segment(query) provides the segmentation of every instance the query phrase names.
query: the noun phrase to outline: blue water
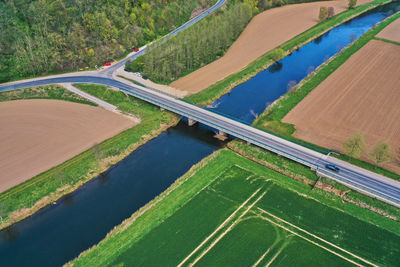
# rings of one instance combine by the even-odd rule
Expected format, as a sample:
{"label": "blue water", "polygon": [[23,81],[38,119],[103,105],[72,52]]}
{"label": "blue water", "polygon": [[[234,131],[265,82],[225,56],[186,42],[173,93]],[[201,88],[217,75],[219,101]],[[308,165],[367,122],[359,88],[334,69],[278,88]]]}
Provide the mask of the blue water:
{"label": "blue water", "polygon": [[286,93],[290,87],[289,84],[298,83],[319,66],[346,46],[359,37],[373,26],[399,9],[399,1],[389,7],[387,6],[378,8],[370,11],[352,20],[333,29],[284,58],[267,69],[259,73],[254,77],[248,81],[236,87],[229,93],[225,95],[211,104],[211,110],[215,110],[219,112],[244,121],[250,123],[272,103]]}
{"label": "blue water", "polygon": [[48,206],[36,214],[0,232],[0,266],[59,266],[79,255],[79,253],[102,240],[109,231],[170,186],[176,179],[184,174],[195,164],[222,146],[224,144],[213,137],[213,133],[197,126],[189,127],[184,122],[166,131],[159,136],[140,147],[132,154],[102,175],[86,184],[76,191],[59,200],[55,205]]}
{"label": "blue water", "polygon": [[[57,204],[49,206],[32,216],[0,232],[0,266],[59,266],[79,255],[79,253],[102,240],[110,230],[167,188],[179,177],[188,171],[190,167],[222,146],[221,142],[212,137],[213,133],[200,126],[189,127],[181,123],[139,148],[104,174],[86,184],[76,191],[59,200]],[[214,110],[251,122],[254,118],[253,113],[259,114],[270,104],[286,92],[289,81],[299,81],[306,76],[311,67],[316,67],[338,51],[342,47],[348,44],[355,34],[359,36],[373,25],[393,12],[393,7],[387,5],[383,9],[379,8],[334,29],[320,38],[308,44],[265,71],[260,73],[247,82],[237,87],[214,103]]]}

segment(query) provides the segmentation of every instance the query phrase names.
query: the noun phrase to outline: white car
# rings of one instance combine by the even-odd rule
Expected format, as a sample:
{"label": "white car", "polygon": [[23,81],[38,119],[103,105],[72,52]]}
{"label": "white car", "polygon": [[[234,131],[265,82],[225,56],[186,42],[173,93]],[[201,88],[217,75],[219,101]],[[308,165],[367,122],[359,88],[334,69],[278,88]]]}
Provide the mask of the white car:
{"label": "white car", "polygon": [[134,74],[139,77],[142,77],[142,74],[138,72],[135,72]]}

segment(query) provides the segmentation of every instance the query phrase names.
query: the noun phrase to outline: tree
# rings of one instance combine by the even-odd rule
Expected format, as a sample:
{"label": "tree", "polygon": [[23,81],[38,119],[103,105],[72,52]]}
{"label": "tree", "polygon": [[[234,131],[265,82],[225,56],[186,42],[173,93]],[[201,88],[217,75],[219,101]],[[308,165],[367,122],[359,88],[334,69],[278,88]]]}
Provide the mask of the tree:
{"label": "tree", "polygon": [[390,144],[381,141],[377,143],[370,154],[371,160],[377,165],[378,165],[390,162],[391,158],[392,160],[392,155],[391,148]]}
{"label": "tree", "polygon": [[363,134],[359,132],[354,134],[343,144],[343,149],[344,153],[350,157],[355,158],[357,159],[361,157],[364,151],[365,147],[365,139]]}
{"label": "tree", "polygon": [[285,56],[285,54],[284,50],[280,48],[275,48],[277,49],[272,50],[270,54],[271,58],[275,61],[279,61],[281,59]]}
{"label": "tree", "polygon": [[396,155],[395,153],[397,164],[400,165],[400,147],[398,147],[396,151]]}
{"label": "tree", "polygon": [[348,9],[352,9],[356,6],[357,2],[357,0],[349,0],[348,3]]}
{"label": "tree", "polygon": [[3,221],[3,220],[6,216],[6,210],[7,210],[5,205],[4,204],[0,204],[0,220]]}
{"label": "tree", "polygon": [[334,7],[328,7],[328,18],[332,18],[335,14]]}
{"label": "tree", "polygon": [[326,7],[320,7],[319,16],[319,20],[322,21],[326,20],[328,17],[328,8]]}
{"label": "tree", "polygon": [[104,156],[104,152],[100,145],[101,144],[95,144],[93,147],[93,153],[95,157],[97,160],[101,160]]}

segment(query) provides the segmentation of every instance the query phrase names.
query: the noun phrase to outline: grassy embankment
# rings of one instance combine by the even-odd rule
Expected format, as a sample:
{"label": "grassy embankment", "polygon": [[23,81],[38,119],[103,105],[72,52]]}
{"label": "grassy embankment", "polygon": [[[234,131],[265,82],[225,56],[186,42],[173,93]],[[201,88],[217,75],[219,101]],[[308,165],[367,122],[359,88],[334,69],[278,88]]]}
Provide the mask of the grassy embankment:
{"label": "grassy embankment", "polygon": [[[340,53],[317,69],[315,73],[306,78],[299,84],[299,88],[297,90],[287,94],[281,98],[273,105],[260,115],[258,119],[253,124],[259,128],[263,128],[282,135],[287,138],[293,138],[292,135],[294,133],[295,129],[294,125],[282,122],[282,119],[315,88],[345,62],[349,58],[371,40],[383,29],[392,22],[399,18],[400,18],[400,13],[397,13],[379,24],[375,27],[366,33]],[[400,175],[389,171],[379,167],[375,168],[375,166],[369,163],[356,159],[352,159],[344,155],[340,155],[339,158],[361,167],[367,169],[394,179],[400,180]]]}
{"label": "grassy embankment", "polygon": [[[186,100],[203,105],[209,104],[222,96],[238,85],[248,80],[261,71],[264,70],[274,63],[272,59],[272,50],[251,63],[241,71],[235,74],[233,74],[221,81],[196,94],[186,97]],[[288,41],[278,47],[284,50],[286,55],[316,38],[338,25],[355,17],[377,6],[390,2],[389,0],[377,0],[340,13],[329,19],[317,24],[311,28]]]}
{"label": "grassy embankment", "polygon": [[378,40],[383,41],[388,43],[397,44],[395,45],[400,45],[400,42],[397,42],[392,40],[376,37],[374,37],[375,40]]}
{"label": "grassy embankment", "polygon": [[47,86],[41,86],[30,88],[26,88],[12,91],[2,92],[0,94],[0,102],[8,101],[12,100],[33,99],[49,99],[69,101],[78,103],[91,105],[93,106],[97,106],[97,104],[90,102],[76,94],[75,94],[60,86],[56,85],[49,85]]}
{"label": "grassy embankment", "polygon": [[[10,189],[0,194],[0,202],[1,212],[0,229],[12,224],[31,215],[40,209],[56,200],[62,196],[75,190],[82,185],[99,174],[105,171],[112,165],[123,159],[138,147],[159,134],[171,125],[177,122],[176,116],[168,112],[162,112],[157,107],[126,95],[121,92],[108,89],[105,86],[80,84],[75,86],[82,90],[118,107],[118,109],[125,113],[131,114],[141,119],[141,123],[93,147],[69,160]],[[34,92],[35,90],[24,91],[27,92]],[[0,97],[4,99],[3,92]],[[28,97],[27,95],[21,94],[21,96]]]}
{"label": "grassy embankment", "polygon": [[[398,264],[400,233],[399,223],[352,204],[342,201],[340,197],[317,188],[313,190],[307,185],[260,165],[229,150],[223,149],[204,159],[159,196],[111,231],[104,240],[67,265],[78,266],[102,266],[123,264],[132,265],[177,265],[216,229],[215,233],[185,264],[192,262],[214,242],[218,241],[213,249],[206,253],[199,263],[210,264],[231,265],[235,259],[247,265],[254,264],[269,247],[271,250],[262,262],[264,266],[280,249],[286,261],[327,261],[333,264],[344,264],[349,263],[297,236],[290,237],[290,233],[284,230],[283,226],[302,236],[357,262],[358,259],[324,242],[281,221],[273,216],[281,218],[305,230],[375,263],[394,265]],[[216,228],[237,209],[239,210],[221,228]],[[309,170],[303,169],[301,175],[310,176]],[[248,197],[250,202],[239,208]],[[261,188],[254,196],[249,198],[258,188]],[[260,209],[269,212],[264,214]],[[229,231],[223,236],[225,229]],[[370,242],[371,237],[375,242]]]}

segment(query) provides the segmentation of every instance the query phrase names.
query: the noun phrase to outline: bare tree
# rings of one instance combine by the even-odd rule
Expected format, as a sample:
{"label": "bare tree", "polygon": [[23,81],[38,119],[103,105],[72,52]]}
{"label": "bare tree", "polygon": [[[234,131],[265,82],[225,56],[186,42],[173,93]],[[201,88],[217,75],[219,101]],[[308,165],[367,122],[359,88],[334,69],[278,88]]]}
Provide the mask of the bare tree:
{"label": "bare tree", "polygon": [[395,154],[396,160],[398,165],[400,166],[400,146],[399,146],[396,151]]}
{"label": "bare tree", "polygon": [[54,176],[54,179],[60,183],[62,186],[65,182],[66,183],[68,177],[67,176],[64,170],[59,170],[59,172],[58,170]]}
{"label": "bare tree", "polygon": [[97,160],[99,160],[103,158],[104,156],[104,152],[100,145],[101,144],[95,144],[93,147],[93,153]]}
{"label": "bare tree", "polygon": [[355,158],[360,158],[364,152],[365,146],[365,139],[364,135],[360,132],[353,134],[343,145],[343,149],[344,153],[350,157]]}
{"label": "bare tree", "polygon": [[330,18],[334,16],[335,14],[335,12],[334,7],[328,7],[328,18]]}
{"label": "bare tree", "polygon": [[370,154],[371,160],[377,165],[378,165],[390,162],[392,158],[392,153],[390,144],[381,141],[377,143]]}
{"label": "bare tree", "polygon": [[3,220],[6,216],[6,208],[5,204],[0,204],[0,219],[2,223],[3,221]]}

